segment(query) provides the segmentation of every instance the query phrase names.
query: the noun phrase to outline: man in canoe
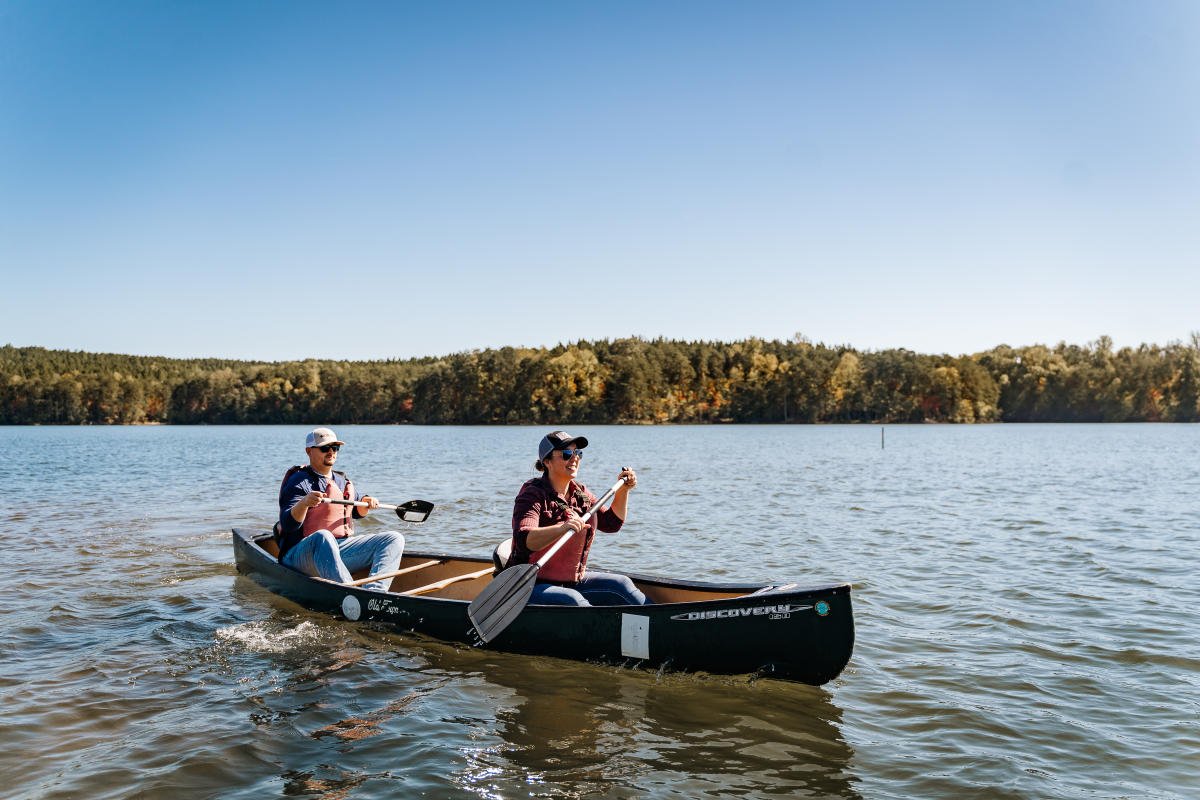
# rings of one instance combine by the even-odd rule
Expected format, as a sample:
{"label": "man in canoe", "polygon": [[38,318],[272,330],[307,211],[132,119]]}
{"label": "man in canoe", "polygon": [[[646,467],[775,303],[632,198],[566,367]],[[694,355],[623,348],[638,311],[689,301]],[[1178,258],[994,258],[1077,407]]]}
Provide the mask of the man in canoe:
{"label": "man in canoe", "polygon": [[[343,583],[351,582],[353,571],[369,568],[369,574],[391,573],[397,570],[403,554],[404,540],[402,533],[391,531],[353,536],[353,520],[365,517],[370,509],[378,508],[378,500],[368,495],[360,495],[344,473],[333,469],[340,449],[345,444],[328,428],[316,428],[307,435],[305,443],[309,464],[294,471],[285,478],[279,497],[280,511],[278,533],[280,563],[305,574]],[[365,589],[387,590],[391,583],[391,578],[364,584]],[[329,499],[365,502],[366,507],[329,503]]]}
{"label": "man in canoe", "polygon": [[627,576],[586,570],[589,551],[597,530],[612,534],[619,531],[627,515],[628,494],[637,484],[635,471],[625,466],[618,475],[626,480],[617,491],[610,506],[599,510],[586,523],[581,519],[597,500],[577,478],[584,449],[588,444],[586,437],[572,437],[564,431],[554,431],[541,439],[535,468],[541,475],[525,482],[515,500],[512,523],[513,535],[512,550],[508,565],[536,562],[560,537],[569,532],[573,535],[538,572],[537,582],[529,602],[533,604],[578,605],[643,605],[649,601]]}

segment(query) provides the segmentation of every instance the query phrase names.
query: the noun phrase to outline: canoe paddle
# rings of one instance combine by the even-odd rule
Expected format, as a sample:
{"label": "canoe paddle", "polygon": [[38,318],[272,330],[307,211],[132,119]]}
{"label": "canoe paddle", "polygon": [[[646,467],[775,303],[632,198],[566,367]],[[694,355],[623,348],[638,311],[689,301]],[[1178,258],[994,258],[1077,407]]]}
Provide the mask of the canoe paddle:
{"label": "canoe paddle", "polygon": [[[434,508],[434,504],[424,500],[411,500],[398,505],[379,503],[378,508],[394,510],[399,518],[404,522],[420,523],[426,520]],[[368,506],[367,502],[336,499],[325,497],[320,502],[327,503],[364,507]]]}
{"label": "canoe paddle", "polygon": [[[468,616],[475,631],[484,644],[490,642],[511,624],[527,605],[534,589],[538,572],[577,531],[572,530],[563,534],[536,562],[510,566],[501,571],[468,606]],[[580,519],[586,523],[615,493],[626,480],[621,477]]]}

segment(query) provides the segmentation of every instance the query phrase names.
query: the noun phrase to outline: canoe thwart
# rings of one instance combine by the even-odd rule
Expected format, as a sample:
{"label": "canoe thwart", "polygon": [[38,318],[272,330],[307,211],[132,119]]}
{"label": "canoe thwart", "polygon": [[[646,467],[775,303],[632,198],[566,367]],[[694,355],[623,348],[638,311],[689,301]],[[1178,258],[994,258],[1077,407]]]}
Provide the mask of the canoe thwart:
{"label": "canoe thwart", "polygon": [[493,567],[489,566],[487,568],[474,572],[451,577],[440,581],[423,586],[397,593],[409,596],[423,594],[443,588],[457,582],[475,579],[493,573]]}
{"label": "canoe thwart", "polygon": [[440,560],[432,560],[416,565],[390,572],[375,575],[371,575],[365,578],[354,580],[343,585],[349,586],[359,586],[371,582],[392,578],[420,570],[440,564],[446,563],[445,559]]}

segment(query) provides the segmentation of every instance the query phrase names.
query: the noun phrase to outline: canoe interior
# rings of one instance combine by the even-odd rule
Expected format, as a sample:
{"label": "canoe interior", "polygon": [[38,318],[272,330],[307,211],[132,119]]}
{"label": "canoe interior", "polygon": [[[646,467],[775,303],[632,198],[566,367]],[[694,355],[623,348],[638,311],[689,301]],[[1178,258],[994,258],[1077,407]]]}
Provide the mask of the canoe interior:
{"label": "canoe interior", "polygon": [[[406,552],[398,569],[421,566],[421,568],[394,578],[389,589],[390,593],[404,593],[453,578],[478,572],[492,563],[487,559],[473,559]],[[761,589],[762,585],[712,587],[708,586],[689,586],[686,582],[674,581],[667,583],[630,575],[636,586],[655,604],[692,602],[743,597]],[[425,597],[472,601],[492,579],[490,573],[473,579],[456,581],[440,588],[420,592],[420,596]],[[278,547],[273,537],[268,534],[254,538],[254,543],[273,557],[278,559]],[[367,571],[352,573],[355,579],[368,577]]]}

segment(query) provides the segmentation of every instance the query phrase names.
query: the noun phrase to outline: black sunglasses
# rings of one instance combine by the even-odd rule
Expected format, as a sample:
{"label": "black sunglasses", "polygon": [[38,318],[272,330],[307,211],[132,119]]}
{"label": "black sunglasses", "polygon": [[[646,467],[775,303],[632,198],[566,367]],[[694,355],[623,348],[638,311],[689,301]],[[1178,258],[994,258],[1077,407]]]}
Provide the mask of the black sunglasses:
{"label": "black sunglasses", "polygon": [[582,458],[583,454],[583,450],[581,448],[571,449],[560,449],[561,456],[564,461],[568,461],[573,457],[577,456]]}
{"label": "black sunglasses", "polygon": [[337,453],[340,449],[341,445],[335,444],[330,444],[317,447],[322,453],[327,453],[331,451]]}

